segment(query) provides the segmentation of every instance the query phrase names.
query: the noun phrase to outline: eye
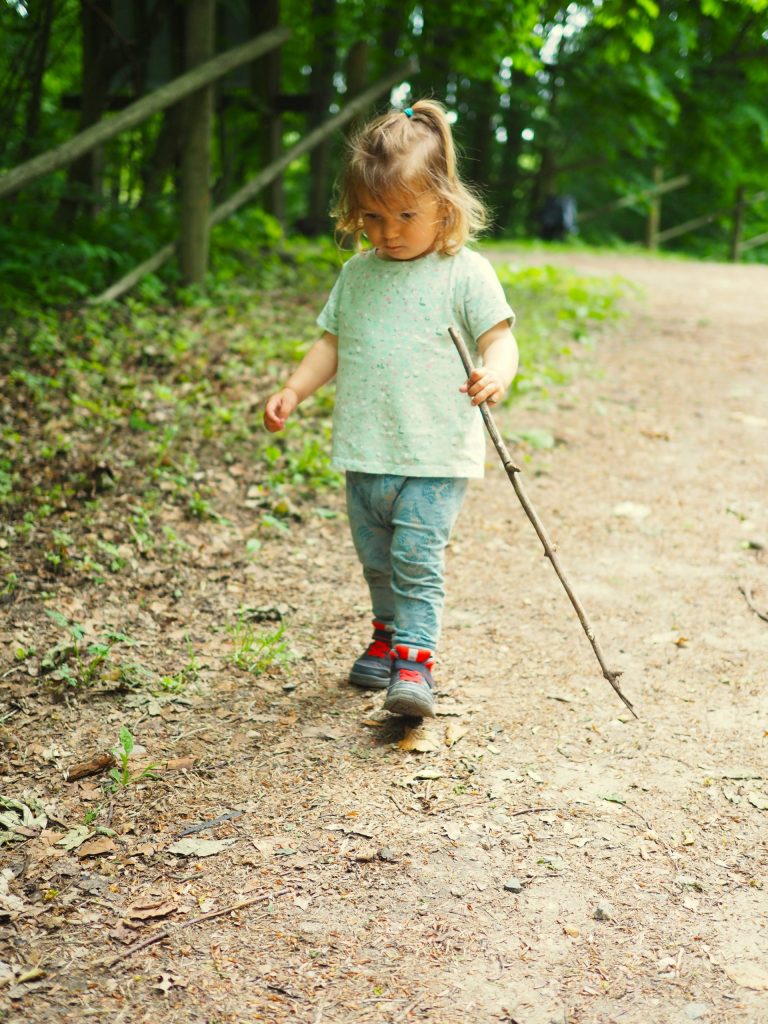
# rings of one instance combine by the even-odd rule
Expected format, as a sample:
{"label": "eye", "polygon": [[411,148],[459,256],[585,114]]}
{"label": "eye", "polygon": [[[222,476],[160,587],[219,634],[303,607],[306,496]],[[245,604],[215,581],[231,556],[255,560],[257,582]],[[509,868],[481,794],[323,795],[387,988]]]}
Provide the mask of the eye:
{"label": "eye", "polygon": [[379,215],[375,213],[369,212],[364,212],[363,215],[364,220],[374,220],[374,221],[379,219]]}
{"label": "eye", "polygon": [[417,215],[413,212],[403,212],[401,215],[401,219],[404,221],[411,221]]}

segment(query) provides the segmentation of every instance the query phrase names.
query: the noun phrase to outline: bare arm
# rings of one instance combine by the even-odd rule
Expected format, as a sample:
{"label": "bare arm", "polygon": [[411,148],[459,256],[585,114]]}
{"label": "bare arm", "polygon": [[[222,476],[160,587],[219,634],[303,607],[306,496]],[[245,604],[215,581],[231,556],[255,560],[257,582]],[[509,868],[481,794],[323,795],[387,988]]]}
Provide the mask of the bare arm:
{"label": "bare arm", "polygon": [[299,404],[335,376],[338,358],[337,336],[326,331],[309,349],[282,389],[270,396],[265,406],[264,421],[266,428],[272,433],[283,429],[288,418]]}
{"label": "bare arm", "polygon": [[478,350],[483,359],[483,365],[475,369],[469,379],[459,389],[468,394],[474,406],[486,401],[490,405],[496,404],[504,397],[516,374],[518,365],[518,347],[507,320],[499,322],[478,338],[477,345]]}

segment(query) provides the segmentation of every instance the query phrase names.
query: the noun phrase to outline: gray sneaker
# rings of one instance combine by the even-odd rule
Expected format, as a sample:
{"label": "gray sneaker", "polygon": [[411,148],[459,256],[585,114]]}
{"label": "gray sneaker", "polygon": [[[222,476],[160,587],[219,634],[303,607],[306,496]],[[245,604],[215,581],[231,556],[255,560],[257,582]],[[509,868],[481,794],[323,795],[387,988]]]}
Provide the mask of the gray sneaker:
{"label": "gray sneaker", "polygon": [[390,660],[392,629],[375,619],[373,623],[374,629],[372,641],[365,652],[356,660],[350,672],[349,681],[353,685],[366,689],[386,689],[390,681]]}
{"label": "gray sneaker", "polygon": [[434,709],[435,701],[433,692],[434,682],[430,670],[434,662],[431,650],[411,648],[405,645],[396,645],[393,649],[390,673],[390,680],[384,705],[384,709],[394,714],[413,717],[435,717]]}

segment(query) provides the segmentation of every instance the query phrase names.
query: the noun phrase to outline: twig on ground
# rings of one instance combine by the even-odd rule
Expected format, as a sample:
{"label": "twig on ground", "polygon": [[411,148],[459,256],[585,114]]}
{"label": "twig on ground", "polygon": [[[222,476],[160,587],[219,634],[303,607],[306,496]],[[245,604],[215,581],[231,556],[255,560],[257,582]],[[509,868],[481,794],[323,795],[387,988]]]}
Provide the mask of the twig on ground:
{"label": "twig on ground", "polygon": [[273,899],[285,894],[288,889],[281,889],[275,892],[267,892],[235,904],[202,915],[184,922],[173,928],[166,928],[143,940],[132,945],[110,960],[97,961],[93,966],[104,966],[110,968],[119,962],[148,947],[158,943],[184,929],[192,926],[251,906],[269,899]]}
{"label": "twig on ground", "polygon": [[761,611],[754,603],[751,589],[745,585],[740,585],[738,588],[742,595],[743,595],[748,606],[761,620],[768,622],[768,612]]}
{"label": "twig on ground", "polygon": [[530,808],[525,808],[509,813],[511,817],[533,813],[540,813],[558,810],[554,807],[528,807]]}
{"label": "twig on ground", "polygon": [[209,829],[214,828],[223,823],[241,816],[244,812],[237,810],[221,815],[214,819],[206,821],[190,826],[178,833],[177,838],[181,838]]}
{"label": "twig on ground", "polygon": [[[575,593],[556,552],[556,547],[551,542],[542,522],[533,508],[522,485],[518,479],[520,468],[513,462],[487,405],[484,401],[479,406],[485,425],[499,455],[518,498],[528,518],[532,524],[556,573],[559,578],[589,640],[605,678],[634,717],[638,717],[632,705],[617,683],[622,672],[609,669],[591,623],[584,608]],[[449,327],[448,331],[458,351],[469,378],[474,369],[468,349],[462,337],[453,327]]]}
{"label": "twig on ground", "polygon": [[402,807],[393,795],[388,794],[389,799],[391,800],[400,813],[407,816],[407,813]]}

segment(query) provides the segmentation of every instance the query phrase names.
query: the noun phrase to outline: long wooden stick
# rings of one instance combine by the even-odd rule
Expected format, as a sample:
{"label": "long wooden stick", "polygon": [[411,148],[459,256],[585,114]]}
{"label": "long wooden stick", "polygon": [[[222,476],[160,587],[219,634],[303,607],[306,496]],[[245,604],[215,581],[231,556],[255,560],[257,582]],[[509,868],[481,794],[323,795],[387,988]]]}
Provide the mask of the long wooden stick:
{"label": "long wooden stick", "polygon": [[[519,479],[520,469],[514,462],[497,428],[486,402],[484,402],[479,405],[483,420],[517,496],[528,518],[532,524],[543,546],[545,554],[550,561],[559,578],[589,640],[605,678],[634,717],[638,717],[631,703],[619,687],[618,682],[621,672],[609,669],[591,623],[583,606],[576,595],[553,545],[539,517],[532,506]],[[447,329],[457,349],[468,377],[472,374],[474,368],[469,351],[461,335],[452,326]]]}

